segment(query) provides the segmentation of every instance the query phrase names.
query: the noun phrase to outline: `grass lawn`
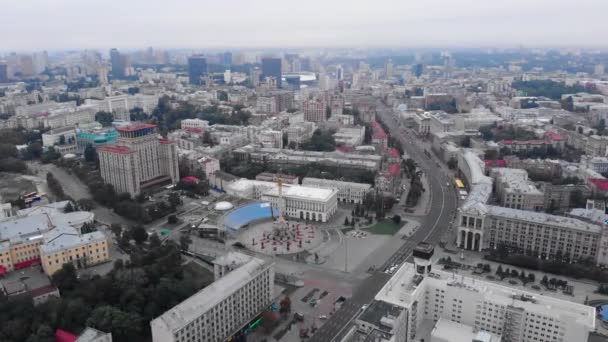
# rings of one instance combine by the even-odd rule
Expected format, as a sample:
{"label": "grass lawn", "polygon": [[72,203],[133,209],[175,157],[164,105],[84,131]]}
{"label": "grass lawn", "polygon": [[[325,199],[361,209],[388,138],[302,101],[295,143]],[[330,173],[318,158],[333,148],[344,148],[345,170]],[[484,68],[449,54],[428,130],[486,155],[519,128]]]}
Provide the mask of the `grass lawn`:
{"label": "grass lawn", "polygon": [[390,219],[385,219],[378,222],[372,226],[368,228],[362,229],[369,232],[373,234],[384,235],[393,235],[400,230],[400,229],[404,223],[404,221],[397,225]]}

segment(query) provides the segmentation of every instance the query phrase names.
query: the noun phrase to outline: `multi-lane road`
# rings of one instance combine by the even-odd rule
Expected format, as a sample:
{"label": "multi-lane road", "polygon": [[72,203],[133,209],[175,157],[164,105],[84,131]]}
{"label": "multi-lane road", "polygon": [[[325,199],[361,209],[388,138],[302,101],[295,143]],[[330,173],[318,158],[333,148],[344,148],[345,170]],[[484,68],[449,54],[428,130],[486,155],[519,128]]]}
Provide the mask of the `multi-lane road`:
{"label": "multi-lane road", "polygon": [[415,137],[410,136],[394,116],[392,109],[388,108],[378,101],[377,108],[378,116],[389,128],[390,135],[400,140],[407,154],[416,161],[419,167],[427,176],[431,198],[430,209],[425,217],[421,218],[421,227],[386,261],[384,265],[358,285],[351,298],[345,302],[342,306],[312,337],[310,341],[321,342],[340,341],[341,337],[348,331],[348,327],[355,316],[361,311],[363,306],[371,302],[377,293],[387,282],[391,276],[383,272],[386,268],[392,265],[400,264],[411,259],[412,252],[417,243],[423,241],[436,245],[440,240],[454,218],[457,202],[457,196],[447,173],[433,160],[426,155],[421,143],[416,141]]}

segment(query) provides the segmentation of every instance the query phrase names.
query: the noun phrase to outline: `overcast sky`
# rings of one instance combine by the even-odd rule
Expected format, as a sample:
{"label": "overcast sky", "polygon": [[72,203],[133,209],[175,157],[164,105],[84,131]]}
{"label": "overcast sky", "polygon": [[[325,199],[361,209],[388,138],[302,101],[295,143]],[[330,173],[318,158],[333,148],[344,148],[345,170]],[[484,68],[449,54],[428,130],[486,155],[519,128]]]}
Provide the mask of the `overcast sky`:
{"label": "overcast sky", "polygon": [[250,47],[417,47],[527,46],[579,46],[602,47],[607,46],[608,26],[608,0],[337,0],[104,0],[0,0],[0,50],[9,51],[74,48],[137,48],[150,46],[173,48]]}

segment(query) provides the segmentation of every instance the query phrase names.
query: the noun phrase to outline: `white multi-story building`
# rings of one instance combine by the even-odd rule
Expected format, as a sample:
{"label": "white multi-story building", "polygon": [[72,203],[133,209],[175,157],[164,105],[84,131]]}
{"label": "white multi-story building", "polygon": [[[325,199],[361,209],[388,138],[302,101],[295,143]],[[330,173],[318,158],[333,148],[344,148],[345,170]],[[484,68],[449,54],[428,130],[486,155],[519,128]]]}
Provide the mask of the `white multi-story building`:
{"label": "white multi-story building", "polygon": [[589,156],[602,156],[602,157],[607,155],[608,141],[608,136],[591,135],[587,139],[585,147],[585,154]]}
{"label": "white multi-story building", "polygon": [[198,129],[203,130],[209,126],[209,122],[205,120],[197,119],[185,119],[181,121],[181,129],[186,129],[190,128],[191,129]]}
{"label": "white multi-story building", "polygon": [[581,155],[581,162],[580,164],[598,173],[602,174],[608,172],[608,158],[606,157],[591,157],[583,155],[582,157]]}
{"label": "white multi-story building", "polygon": [[259,96],[256,100],[256,111],[260,113],[268,113],[272,114],[277,113],[277,109],[276,102],[275,98],[272,96]]}
{"label": "white multi-story building", "polygon": [[283,202],[280,206],[279,184],[273,182],[261,181],[255,180],[241,179],[228,185],[226,191],[228,194],[244,198],[264,200],[271,203],[274,208],[284,208],[285,212],[281,214],[288,217],[323,222],[327,222],[335,213],[337,209],[338,190],[334,189],[286,184],[282,184],[282,192]]}
{"label": "white multi-story building", "polygon": [[453,116],[445,112],[441,111],[437,111],[435,112],[429,112],[430,118],[430,133],[435,133],[450,132],[456,130],[456,122]]}
{"label": "white multi-story building", "polygon": [[216,172],[220,170],[220,162],[218,159],[210,157],[204,157],[200,159],[199,158],[198,162],[202,170],[205,174],[208,177]]}
{"label": "white multi-story building", "polygon": [[258,143],[264,147],[272,148],[276,148],[283,149],[283,134],[281,131],[275,130],[266,129],[258,132],[255,135],[255,139]]}
{"label": "white multi-story building", "polygon": [[365,132],[365,127],[361,127],[343,127],[339,128],[337,132],[333,134],[334,139],[338,145],[351,146],[357,146],[362,144],[364,140]]}
{"label": "white multi-story building", "polygon": [[304,114],[304,120],[312,122],[321,122],[327,120],[326,110],[326,106],[325,102],[318,99],[311,99],[309,100],[305,100],[302,105],[302,109]]}
{"label": "white multi-story building", "polygon": [[338,201],[346,203],[356,203],[361,204],[366,196],[371,190],[371,184],[348,182],[341,181],[308,177],[302,178],[302,185],[312,187],[316,187],[334,189],[338,189]]}
{"label": "white multi-story building", "polygon": [[495,168],[491,170],[491,175],[495,182],[496,186],[496,192],[501,206],[509,208],[519,209],[533,211],[542,211],[544,206],[544,195],[528,178],[528,174],[526,170],[507,168]]}
{"label": "white multi-story building", "polygon": [[141,108],[146,113],[151,113],[154,108],[158,105],[159,96],[155,95],[148,95],[142,94],[128,95],[123,95],[110,96],[100,100],[88,99],[84,102],[88,105],[92,105],[96,106],[98,111],[105,111],[113,114],[115,120],[130,121],[130,110],[136,108]]}
{"label": "white multi-story building", "polygon": [[176,130],[168,133],[167,138],[168,140],[176,143],[177,147],[183,150],[192,150],[203,145],[203,134],[202,129],[194,128],[188,128],[186,129]]}
{"label": "white multi-story building", "polygon": [[428,135],[430,132],[430,124],[431,118],[429,113],[423,112],[425,113],[415,113],[414,118],[415,121],[417,125],[417,130],[418,134],[423,135]]}
{"label": "white multi-story building", "polygon": [[316,126],[314,122],[300,122],[290,125],[287,129],[288,139],[288,143],[295,142],[296,144],[300,144],[305,141],[311,138],[314,133]]}
{"label": "white multi-story building", "polygon": [[458,210],[457,245],[462,248],[479,251],[504,245],[543,259],[554,258],[559,255],[570,261],[592,259],[598,264],[608,264],[608,231],[597,224],[574,218],[502,207],[487,204],[492,191],[492,179],[484,175],[484,162],[471,151],[466,150],[460,155],[458,167],[469,185],[469,195]]}
{"label": "white multi-story building", "polygon": [[134,196],[146,189],[164,183],[175,184],[179,179],[177,148],[174,143],[165,139],[159,139],[156,132],[156,125],[140,123],[134,123],[129,125],[117,128],[119,136],[115,145],[98,148],[98,152],[100,163],[101,174],[105,182],[113,185],[117,192],[126,192]]}
{"label": "white multi-story building", "polygon": [[152,341],[157,342],[225,342],[269,306],[276,297],[274,290],[274,266],[272,262],[255,258],[251,259],[235,269],[227,272],[217,279],[213,283],[164,313],[150,322],[152,333]]}
{"label": "white multi-story building", "polygon": [[369,333],[380,330],[389,336],[388,340],[396,342],[419,341],[421,337],[428,333],[428,328],[436,325],[440,328],[446,328],[439,323],[444,320],[454,322],[451,341],[464,341],[457,336],[474,332],[484,332],[480,335],[490,339],[481,341],[501,341],[538,342],[557,342],[586,341],[589,333],[595,330],[595,308],[588,306],[516,289],[502,285],[434,269],[432,270],[423,254],[430,254],[417,248],[414,251],[414,264],[406,263],[401,266],[356,320],[357,330]]}

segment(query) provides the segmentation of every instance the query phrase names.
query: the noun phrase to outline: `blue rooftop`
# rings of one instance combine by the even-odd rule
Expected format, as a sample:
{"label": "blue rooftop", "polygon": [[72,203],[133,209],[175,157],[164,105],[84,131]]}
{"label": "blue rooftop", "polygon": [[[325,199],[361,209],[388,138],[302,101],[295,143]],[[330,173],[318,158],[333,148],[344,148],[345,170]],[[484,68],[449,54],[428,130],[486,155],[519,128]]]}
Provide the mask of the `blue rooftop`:
{"label": "blue rooftop", "polygon": [[272,208],[270,204],[266,202],[256,202],[238,208],[227,214],[224,218],[224,225],[228,228],[236,231],[252,222],[265,219],[270,219],[278,215],[278,211],[276,208]]}

